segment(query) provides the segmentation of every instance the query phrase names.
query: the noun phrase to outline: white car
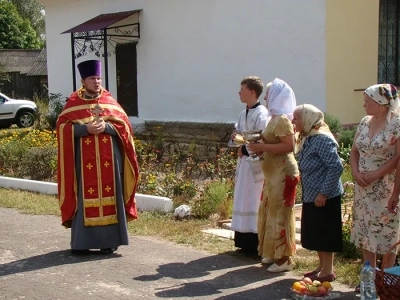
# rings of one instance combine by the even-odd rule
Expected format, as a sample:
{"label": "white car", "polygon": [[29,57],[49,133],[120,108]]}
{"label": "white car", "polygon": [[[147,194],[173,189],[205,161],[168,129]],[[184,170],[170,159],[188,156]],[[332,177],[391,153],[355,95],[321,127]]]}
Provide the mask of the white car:
{"label": "white car", "polygon": [[37,114],[37,105],[33,101],[27,100],[20,100],[12,99],[1,93],[0,94],[0,128],[9,128],[12,124],[16,124],[18,127],[23,128],[33,126],[35,121],[35,118]]}

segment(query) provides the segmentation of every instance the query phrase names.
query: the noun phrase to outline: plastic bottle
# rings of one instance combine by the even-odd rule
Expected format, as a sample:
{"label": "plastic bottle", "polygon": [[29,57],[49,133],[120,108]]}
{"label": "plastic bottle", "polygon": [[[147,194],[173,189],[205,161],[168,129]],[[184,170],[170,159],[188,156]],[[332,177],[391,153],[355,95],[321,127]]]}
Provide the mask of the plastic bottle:
{"label": "plastic bottle", "polygon": [[365,264],[360,273],[360,280],[361,278],[360,287],[360,294],[361,300],[376,300],[377,298],[376,294],[375,279],[375,271],[371,266],[369,261],[366,261]]}

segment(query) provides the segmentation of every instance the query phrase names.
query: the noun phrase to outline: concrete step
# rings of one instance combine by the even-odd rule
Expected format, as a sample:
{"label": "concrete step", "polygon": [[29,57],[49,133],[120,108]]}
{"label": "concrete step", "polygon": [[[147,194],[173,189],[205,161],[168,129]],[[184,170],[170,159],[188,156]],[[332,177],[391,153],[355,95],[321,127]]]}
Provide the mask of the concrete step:
{"label": "concrete step", "polygon": [[300,220],[296,220],[296,233],[300,233],[301,231],[301,221]]}
{"label": "concrete step", "polygon": [[[234,236],[234,231],[231,230],[231,223],[227,221],[225,222],[220,223],[221,228],[213,229],[202,230],[202,232],[209,234],[212,234],[222,238],[226,238],[232,240],[233,240]],[[300,231],[300,221],[296,221],[296,244],[300,245],[301,240]]]}
{"label": "concrete step", "polygon": [[[221,224],[221,228],[229,230],[231,230],[231,224],[230,222],[226,222]],[[296,221],[296,233],[300,234],[301,230],[301,221]]]}
{"label": "concrete step", "polygon": [[234,231],[229,230],[225,229],[206,229],[201,231],[208,234],[211,234],[219,237],[228,239],[233,240],[234,238]]}

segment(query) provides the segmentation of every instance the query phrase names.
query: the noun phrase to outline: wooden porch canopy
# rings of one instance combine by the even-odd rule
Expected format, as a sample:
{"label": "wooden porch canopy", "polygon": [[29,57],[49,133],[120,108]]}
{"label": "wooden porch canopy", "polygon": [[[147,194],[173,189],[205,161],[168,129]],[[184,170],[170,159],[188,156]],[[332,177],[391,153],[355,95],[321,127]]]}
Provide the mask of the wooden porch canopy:
{"label": "wooden porch canopy", "polygon": [[[108,57],[115,53],[115,48],[116,44],[121,43],[138,40],[140,37],[140,31],[139,14],[141,10],[134,10],[114,13],[102,14],[95,17],[83,23],[61,33],[62,34],[71,33],[71,39],[72,64],[73,80],[73,90],[76,91],[76,77],[75,60],[90,53],[94,53],[98,57],[103,57],[104,59],[105,88],[109,89],[108,70]],[[136,23],[127,24],[110,27],[112,25],[120,21],[129,17],[134,14],[138,15]],[[113,30],[112,34],[107,32],[109,29]]]}

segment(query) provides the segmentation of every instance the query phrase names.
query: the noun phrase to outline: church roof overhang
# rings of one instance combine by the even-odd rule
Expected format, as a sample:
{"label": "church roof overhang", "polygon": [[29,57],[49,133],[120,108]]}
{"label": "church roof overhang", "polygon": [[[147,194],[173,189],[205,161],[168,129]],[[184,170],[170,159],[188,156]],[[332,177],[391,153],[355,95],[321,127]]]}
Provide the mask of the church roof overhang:
{"label": "church roof overhang", "polygon": [[[116,53],[116,48],[118,44],[125,43],[133,43],[137,44],[140,37],[140,29],[139,14],[142,9],[133,10],[114,13],[101,14],[89,20],[63,32],[60,34],[65,34],[69,33],[71,37],[72,69],[73,73],[73,86],[76,91],[76,73],[75,60],[91,53],[98,57],[104,57],[105,79],[105,85],[108,90],[108,57]],[[137,19],[135,23],[130,23],[126,22],[120,23],[119,22],[136,14],[137,15]]]}
{"label": "church roof overhang", "polygon": [[65,31],[60,34],[71,33],[86,32],[91,31],[102,30],[128,17],[141,11],[141,9],[135,10],[113,13],[101,14],[83,23]]}

